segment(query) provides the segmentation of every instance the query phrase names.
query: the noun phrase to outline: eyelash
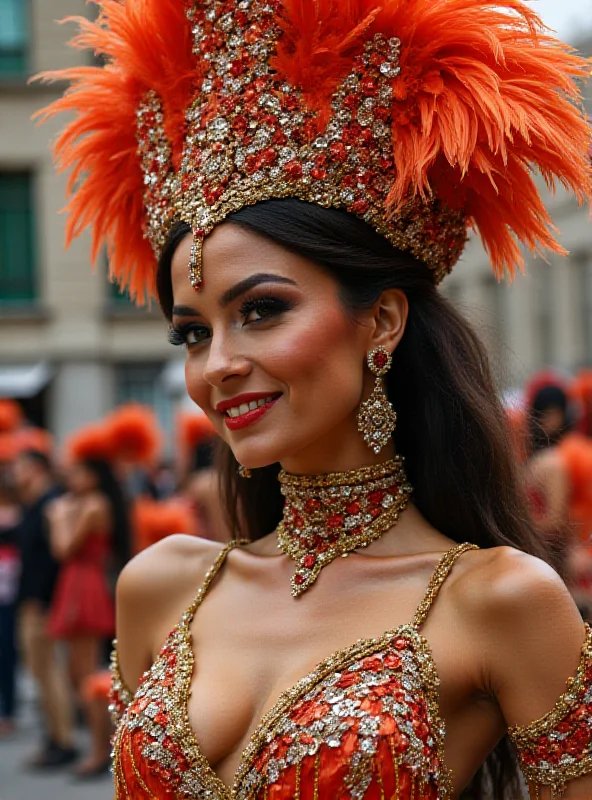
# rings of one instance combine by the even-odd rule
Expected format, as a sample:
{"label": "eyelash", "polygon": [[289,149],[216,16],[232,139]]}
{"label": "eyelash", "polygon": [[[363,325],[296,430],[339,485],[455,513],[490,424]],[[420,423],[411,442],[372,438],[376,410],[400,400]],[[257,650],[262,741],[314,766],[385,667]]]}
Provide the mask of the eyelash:
{"label": "eyelash", "polygon": [[[240,315],[245,318],[253,311],[257,311],[259,314],[268,313],[260,319],[245,323],[251,325],[265,322],[272,318],[292,309],[294,305],[292,302],[276,297],[269,296],[246,299],[239,310]],[[175,346],[179,346],[183,345],[188,346],[201,343],[204,339],[194,342],[188,342],[187,338],[190,332],[196,332],[196,334],[203,332],[209,332],[209,328],[193,323],[187,323],[179,326],[170,326],[168,334],[168,339],[171,344]]]}

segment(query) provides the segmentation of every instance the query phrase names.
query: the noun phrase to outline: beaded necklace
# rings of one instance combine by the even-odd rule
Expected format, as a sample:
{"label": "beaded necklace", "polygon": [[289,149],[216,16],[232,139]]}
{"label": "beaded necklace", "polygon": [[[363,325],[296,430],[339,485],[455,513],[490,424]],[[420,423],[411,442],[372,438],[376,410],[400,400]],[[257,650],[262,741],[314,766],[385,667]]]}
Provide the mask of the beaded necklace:
{"label": "beaded necklace", "polygon": [[339,556],[345,556],[359,548],[367,546],[380,537],[397,523],[400,514],[408,503],[412,489],[407,480],[403,467],[403,459],[397,457],[381,464],[350,471],[313,476],[290,474],[282,470],[279,475],[282,493],[286,499],[283,512],[283,518],[278,527],[278,547],[298,564],[297,569],[291,579],[292,596],[297,597],[313,584],[323,568]]}

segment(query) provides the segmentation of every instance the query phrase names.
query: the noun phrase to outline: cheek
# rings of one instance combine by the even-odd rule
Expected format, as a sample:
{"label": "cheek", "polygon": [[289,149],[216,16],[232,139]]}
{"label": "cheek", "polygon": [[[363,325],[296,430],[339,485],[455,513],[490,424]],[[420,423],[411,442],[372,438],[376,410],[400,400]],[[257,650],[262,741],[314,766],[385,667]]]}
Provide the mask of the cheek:
{"label": "cheek", "polygon": [[335,393],[345,393],[348,397],[353,393],[359,394],[361,367],[363,361],[362,346],[355,334],[360,330],[347,319],[340,308],[321,307],[318,313],[297,329],[290,327],[277,341],[266,359],[268,368],[286,383],[294,400],[310,398],[317,402],[333,404],[335,400]]}

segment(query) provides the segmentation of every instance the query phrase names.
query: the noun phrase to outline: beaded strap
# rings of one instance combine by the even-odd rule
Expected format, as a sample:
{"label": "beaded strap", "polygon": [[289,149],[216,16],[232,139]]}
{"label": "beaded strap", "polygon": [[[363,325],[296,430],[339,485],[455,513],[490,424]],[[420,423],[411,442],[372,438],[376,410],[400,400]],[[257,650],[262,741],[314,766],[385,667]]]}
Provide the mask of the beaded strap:
{"label": "beaded strap", "polygon": [[443,584],[455,563],[460,556],[468,550],[479,549],[477,545],[470,543],[463,543],[449,550],[441,559],[435,569],[429,582],[426,592],[422,601],[418,607],[413,619],[412,624],[415,629],[419,630],[425,622],[429,612]]}
{"label": "beaded strap", "polygon": [[539,719],[525,726],[513,726],[507,731],[516,748],[523,773],[534,792],[534,797],[539,797],[539,786],[550,786],[552,798],[560,798],[570,781],[592,773],[592,629],[586,624],[586,635],[577,672],[567,683],[567,690],[559,699],[553,709]]}
{"label": "beaded strap", "polygon": [[110,660],[110,664],[111,684],[109,694],[109,712],[114,725],[117,727],[125,711],[133,699],[134,695],[125,682],[122,676],[119,661],[116,638],[113,642]]}
{"label": "beaded strap", "polygon": [[[113,643],[110,661],[111,685],[109,695],[109,710],[113,723],[117,728],[127,708],[134,699],[134,693],[127,685],[122,675],[120,665],[116,638]],[[235,547],[247,542],[240,540],[233,540],[222,549],[207,572],[194,600],[185,613],[192,617],[228,554]],[[149,671],[142,676],[141,682],[148,675]]]}

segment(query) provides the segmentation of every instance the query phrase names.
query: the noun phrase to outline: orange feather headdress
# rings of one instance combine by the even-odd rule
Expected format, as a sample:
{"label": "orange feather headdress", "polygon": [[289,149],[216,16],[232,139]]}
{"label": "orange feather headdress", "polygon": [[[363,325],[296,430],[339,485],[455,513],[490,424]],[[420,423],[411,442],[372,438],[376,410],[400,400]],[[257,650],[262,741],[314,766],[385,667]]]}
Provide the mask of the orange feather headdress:
{"label": "orange feather headdress", "polygon": [[138,403],[131,402],[115,409],[106,419],[106,426],[113,444],[114,458],[129,463],[148,465],[152,464],[159,455],[162,444],[162,435],[157,417],[153,410]]}
{"label": "orange feather headdress", "polygon": [[182,451],[192,451],[197,447],[204,442],[214,438],[216,434],[213,424],[205,414],[199,414],[182,411],[178,413],[177,422],[177,438],[179,446]]}
{"label": "orange feather headdress", "polygon": [[114,439],[108,426],[104,423],[97,423],[87,425],[74,432],[66,441],[65,446],[68,461],[80,461],[89,460],[112,461],[114,457]]}
{"label": "orange feather headdress", "polygon": [[68,240],[92,224],[94,256],[108,243],[112,277],[141,301],[154,291],[155,263],[174,221],[186,221],[195,232],[189,278],[196,289],[201,285],[201,245],[205,236],[231,212],[265,199],[289,197],[344,209],[362,218],[399,248],[406,250],[433,268],[437,281],[451,269],[463,250],[469,226],[479,232],[498,277],[523,265],[519,242],[536,251],[564,252],[556,240],[532,174],[536,168],[552,188],[558,180],[582,202],[590,196],[589,129],[576,82],[590,71],[588,63],[548,33],[538,16],[521,0],[244,0],[125,0],[101,0],[98,22],[79,19],[80,32],[72,44],[105,56],[105,67],[83,67],[45,74],[44,78],[71,80],[71,88],[40,115],[44,119],[63,111],[76,113],[56,143],[56,157],[62,169],[71,169]]}
{"label": "orange feather headdress", "polygon": [[0,398],[0,432],[10,432],[18,428],[22,423],[24,419],[24,414],[19,404],[15,401],[11,399],[6,399]]}

